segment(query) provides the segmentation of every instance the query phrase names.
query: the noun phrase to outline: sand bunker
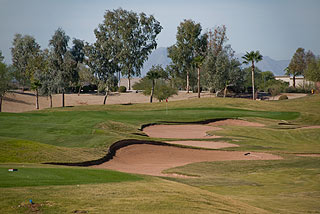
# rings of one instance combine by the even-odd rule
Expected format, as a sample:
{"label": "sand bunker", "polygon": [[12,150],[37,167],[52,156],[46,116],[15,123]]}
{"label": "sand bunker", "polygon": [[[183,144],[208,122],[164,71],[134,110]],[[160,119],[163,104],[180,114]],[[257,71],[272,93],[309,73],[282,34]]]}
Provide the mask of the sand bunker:
{"label": "sand bunker", "polygon": [[202,139],[209,138],[218,138],[221,136],[214,136],[216,135],[211,136],[206,133],[209,131],[213,131],[222,130],[220,129],[222,128],[203,125],[152,125],[154,126],[149,126],[143,129],[143,130],[149,137],[160,138],[166,138],[189,139],[204,138]]}
{"label": "sand bunker", "polygon": [[230,119],[225,119],[227,120],[223,120],[210,123],[207,125],[216,126],[223,126],[227,125],[232,126],[239,126],[256,127],[261,127],[265,126],[264,124],[253,122],[246,121],[242,120]]}
{"label": "sand bunker", "polygon": [[239,147],[239,145],[221,141],[213,142],[215,141],[167,141],[166,143],[172,144],[183,145],[196,147],[205,148],[214,149],[218,149],[232,147]]}
{"label": "sand bunker", "polygon": [[115,170],[124,172],[160,176],[169,176],[162,173],[163,170],[196,162],[213,161],[242,160],[272,160],[283,159],[279,156],[266,153],[251,152],[245,156],[246,152],[232,151],[223,151],[201,150],[174,147],[170,146],[162,146],[141,144],[143,145],[131,145],[119,149],[113,159],[100,165],[92,166],[95,168],[102,168]]}

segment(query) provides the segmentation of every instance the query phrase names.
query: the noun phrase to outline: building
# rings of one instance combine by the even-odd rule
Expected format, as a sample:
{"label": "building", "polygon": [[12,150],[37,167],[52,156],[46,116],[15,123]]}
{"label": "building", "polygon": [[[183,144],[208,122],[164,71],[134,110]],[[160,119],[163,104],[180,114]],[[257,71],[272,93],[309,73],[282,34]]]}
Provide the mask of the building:
{"label": "building", "polygon": [[[311,85],[309,84],[314,84],[313,82],[305,80],[306,79],[302,76],[296,76],[295,79],[295,86],[298,87],[303,87]],[[288,82],[289,84],[289,86],[293,86],[293,77],[291,76],[275,76],[276,81],[277,80],[281,80],[285,82]]]}

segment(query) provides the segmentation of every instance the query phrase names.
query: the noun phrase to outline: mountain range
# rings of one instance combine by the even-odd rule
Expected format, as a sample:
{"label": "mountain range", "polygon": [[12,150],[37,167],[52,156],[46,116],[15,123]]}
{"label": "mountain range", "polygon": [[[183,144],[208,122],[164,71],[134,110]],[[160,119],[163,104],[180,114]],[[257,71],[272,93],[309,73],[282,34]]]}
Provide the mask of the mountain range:
{"label": "mountain range", "polygon": [[[167,57],[167,48],[165,47],[159,47],[151,53],[148,59],[144,64],[143,68],[141,71],[141,77],[145,76],[152,66],[153,65],[158,65],[156,64],[162,65],[163,69],[164,68],[171,63],[171,59]],[[263,56],[263,60],[257,63],[256,66],[262,71],[271,71],[273,72],[275,76],[279,76],[284,75],[285,71],[283,70],[289,65],[290,61],[291,60],[275,60],[268,56]],[[234,54],[236,55],[234,56],[241,62],[243,62],[242,57],[245,54],[241,53]],[[246,67],[250,65],[245,65],[242,67]]]}

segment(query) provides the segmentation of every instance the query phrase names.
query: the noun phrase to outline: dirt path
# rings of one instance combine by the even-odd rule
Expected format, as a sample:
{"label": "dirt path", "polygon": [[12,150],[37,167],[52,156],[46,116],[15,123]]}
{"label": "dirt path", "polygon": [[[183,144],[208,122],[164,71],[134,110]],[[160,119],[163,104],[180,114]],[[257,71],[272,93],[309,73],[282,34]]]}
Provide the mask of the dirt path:
{"label": "dirt path", "polygon": [[102,168],[115,170],[124,172],[160,176],[169,176],[162,173],[163,170],[196,162],[213,161],[243,160],[277,160],[282,158],[278,156],[266,153],[251,152],[247,155],[244,155],[248,152],[232,151],[215,151],[180,148],[169,146],[148,145],[145,144],[141,145],[132,145],[124,147],[117,151],[116,156],[111,160],[100,165],[92,166],[95,168]]}

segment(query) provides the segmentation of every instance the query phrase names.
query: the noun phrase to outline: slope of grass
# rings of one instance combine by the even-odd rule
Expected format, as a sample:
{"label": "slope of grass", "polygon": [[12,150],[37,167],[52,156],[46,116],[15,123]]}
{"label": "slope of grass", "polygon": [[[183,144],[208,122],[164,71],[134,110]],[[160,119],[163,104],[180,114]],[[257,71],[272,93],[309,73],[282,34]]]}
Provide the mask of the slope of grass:
{"label": "slope of grass", "polygon": [[317,213],[320,209],[319,199],[320,195],[319,175],[320,171],[319,158],[301,158],[290,156],[286,160],[266,161],[240,161],[196,163],[167,170],[166,172],[194,175],[199,176],[195,178],[181,179],[175,178],[174,180],[190,185],[194,186],[220,194],[231,197],[257,207],[276,213]]}
{"label": "slope of grass", "polygon": [[220,131],[214,131],[210,133],[212,134],[222,136],[231,139],[238,139],[237,143],[231,140],[228,140],[229,142],[238,144],[241,147],[233,148],[229,148],[224,150],[231,150],[254,151],[266,151],[286,153],[320,153],[320,128],[312,129],[286,129],[280,126],[268,127],[263,128],[259,127],[236,127],[232,126],[226,127],[226,126]]}
{"label": "slope of grass", "polygon": [[141,214],[148,213],[156,213],[154,214],[167,213],[175,214],[182,213],[189,214],[198,213],[202,214],[211,213],[215,213],[219,214],[224,213],[267,213],[266,211],[248,205],[213,193],[186,185],[161,179],[147,177],[143,180],[132,182],[127,182],[83,185],[54,186],[50,186],[6,188],[0,188],[0,213],[32,213],[27,205],[30,198],[37,204],[42,205],[39,212],[46,213],[75,213],[75,211],[82,212],[86,211],[89,213],[137,213]]}
{"label": "slope of grass", "polygon": [[102,148],[98,149],[94,148],[69,148],[50,145],[33,141],[16,139],[14,138],[0,137],[0,145],[1,149],[0,156],[0,163],[28,163],[51,162],[72,162],[87,161],[99,158],[103,156],[107,153],[107,148]]}
{"label": "slope of grass", "polygon": [[21,165],[13,165],[12,167],[18,168],[18,171],[14,172],[8,172],[8,166],[0,166],[0,188],[7,187],[15,187],[38,186],[65,185],[85,184],[104,183],[112,182],[135,181],[143,179],[137,176],[119,172],[108,170],[100,170],[84,168],[43,168],[38,167],[34,168],[25,167]]}

